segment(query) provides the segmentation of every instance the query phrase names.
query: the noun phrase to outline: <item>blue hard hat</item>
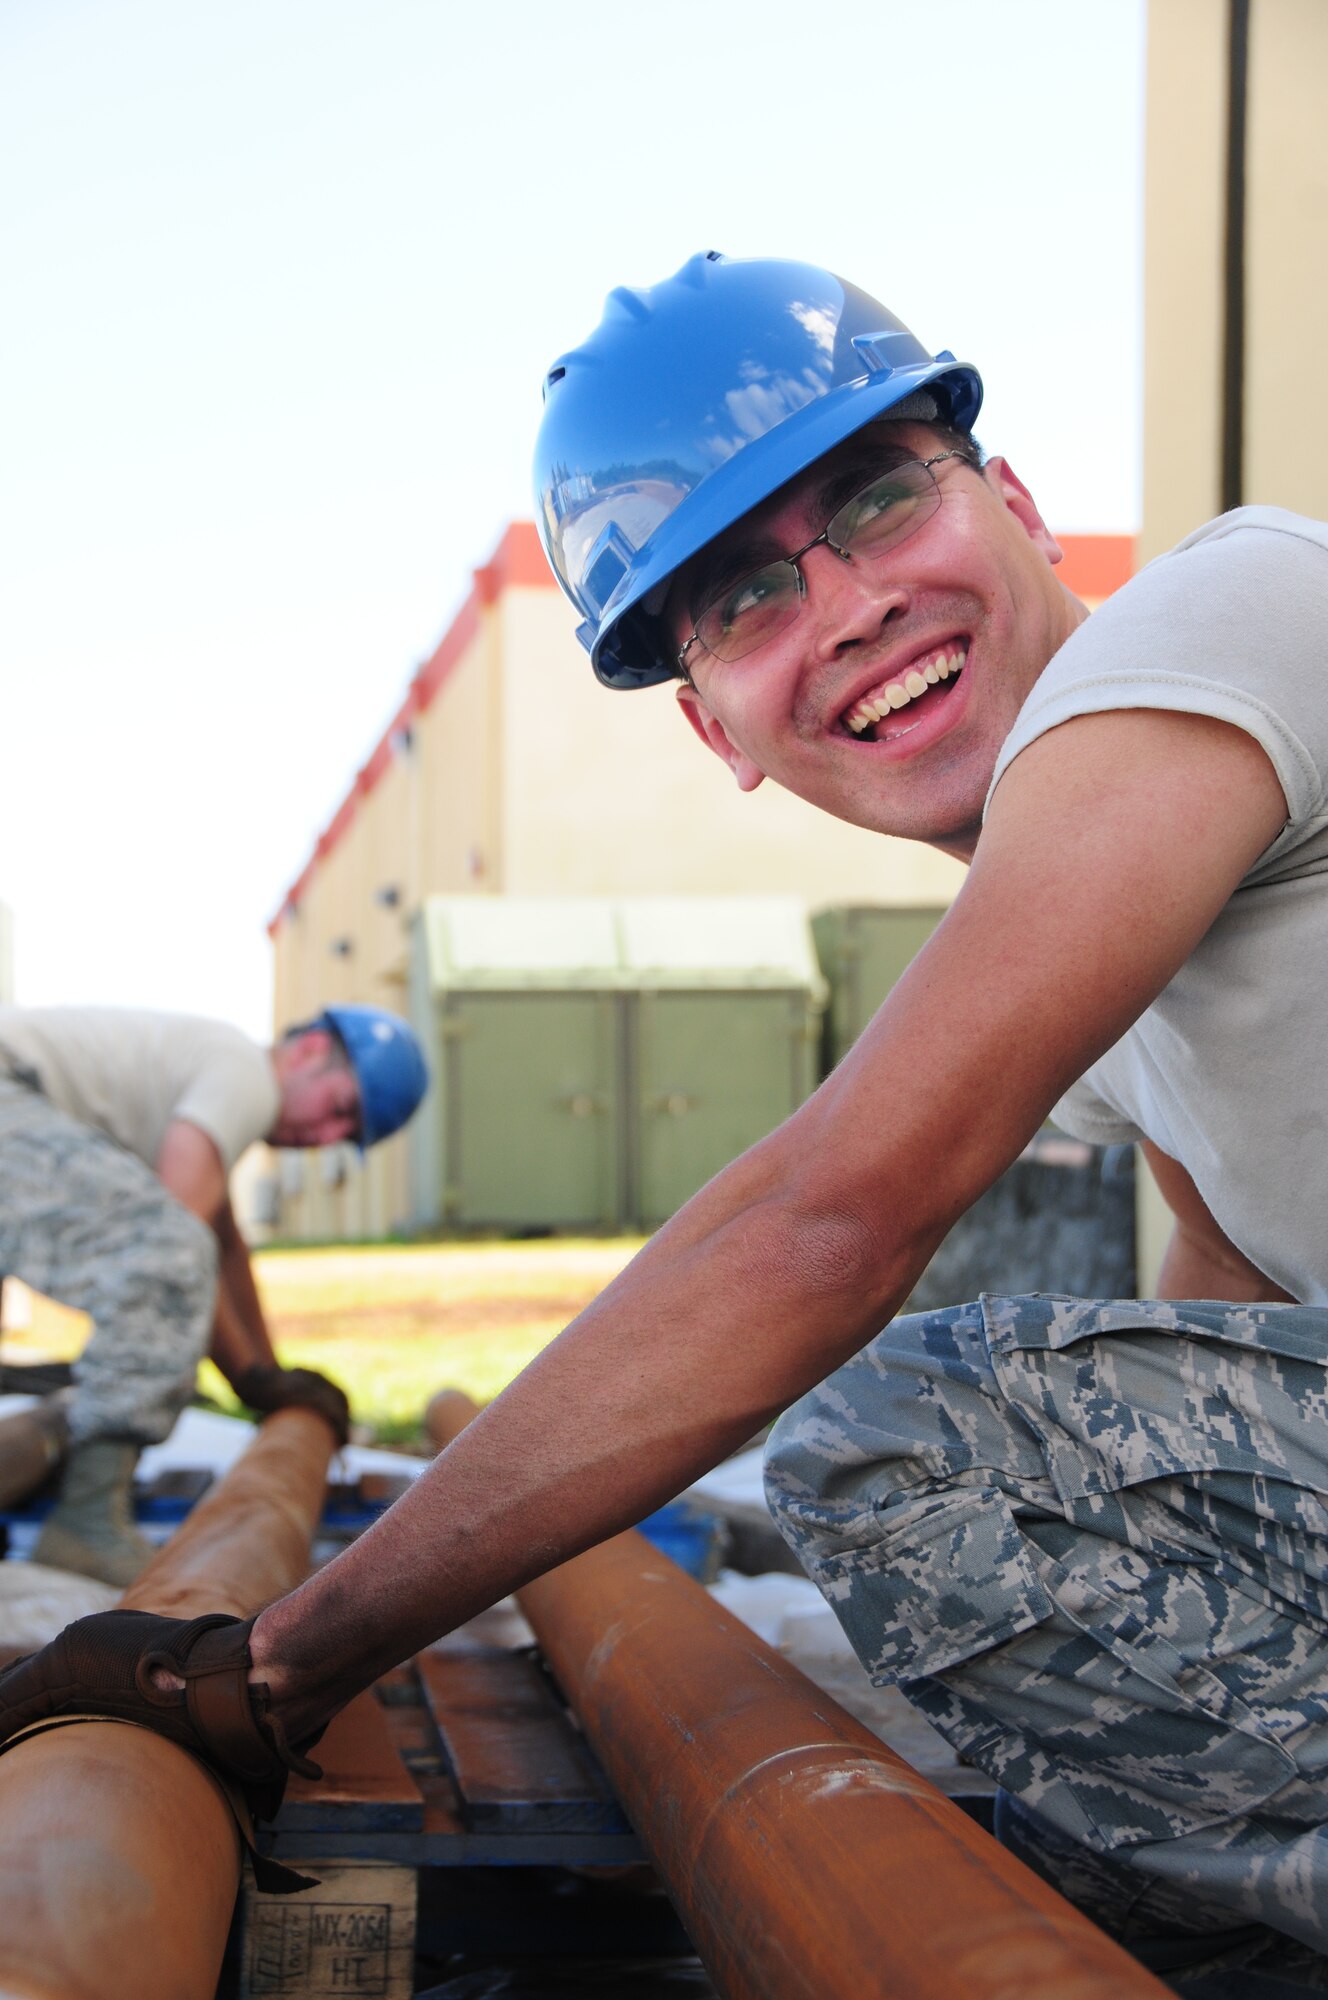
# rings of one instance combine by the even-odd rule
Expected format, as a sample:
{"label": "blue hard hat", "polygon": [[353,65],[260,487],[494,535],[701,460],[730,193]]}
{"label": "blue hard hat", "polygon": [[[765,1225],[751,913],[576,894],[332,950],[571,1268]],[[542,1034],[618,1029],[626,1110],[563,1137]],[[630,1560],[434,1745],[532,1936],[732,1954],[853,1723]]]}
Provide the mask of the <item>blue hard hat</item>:
{"label": "blue hard hat", "polygon": [[326,1008],[316,1024],[330,1027],[343,1045],[358,1082],[360,1102],[359,1146],[362,1151],[398,1130],[414,1113],[428,1088],[429,1076],[418,1038],[408,1023],[392,1012],[367,1005],[356,1004]]}
{"label": "blue hard hat", "polygon": [[675,675],[674,646],[659,616],[668,579],[692,556],[847,436],[925,388],[947,422],[970,431],[983,399],[979,374],[945,350],[933,357],[901,321],[871,297],[820,267],[772,259],[734,260],[713,252],[693,257],[675,276],[647,290],[612,292],[599,328],[549,369],[535,465],[537,523],[552,569],[583,620],[577,631],[601,682],[616,688],[644,687]]}

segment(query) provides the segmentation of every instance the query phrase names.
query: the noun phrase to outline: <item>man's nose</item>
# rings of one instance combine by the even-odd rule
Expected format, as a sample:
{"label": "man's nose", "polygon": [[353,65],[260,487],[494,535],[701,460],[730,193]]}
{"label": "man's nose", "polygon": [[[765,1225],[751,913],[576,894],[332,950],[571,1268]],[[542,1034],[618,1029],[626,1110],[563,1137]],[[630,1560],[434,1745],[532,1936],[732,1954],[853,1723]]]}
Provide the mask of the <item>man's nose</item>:
{"label": "man's nose", "polygon": [[877,637],[889,619],[906,609],[910,598],[906,587],[877,566],[841,556],[823,543],[809,551],[802,560],[807,599],[803,615],[815,621],[817,657],[831,659],[846,645],[869,643]]}

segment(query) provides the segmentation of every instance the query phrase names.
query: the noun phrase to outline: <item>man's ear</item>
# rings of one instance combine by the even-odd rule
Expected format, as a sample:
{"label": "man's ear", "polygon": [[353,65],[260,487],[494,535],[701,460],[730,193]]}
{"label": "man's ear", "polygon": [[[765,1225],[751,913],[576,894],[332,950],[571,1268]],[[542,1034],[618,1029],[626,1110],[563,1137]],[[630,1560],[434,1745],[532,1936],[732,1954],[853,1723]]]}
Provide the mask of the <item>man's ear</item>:
{"label": "man's ear", "polygon": [[1029,491],[1004,458],[994,457],[987,460],[983,468],[983,476],[1011,515],[1016,519],[1034,545],[1040,549],[1050,563],[1055,564],[1063,560],[1063,552],[1047,527]]}
{"label": "man's ear", "polygon": [[765,775],[731,740],[721,724],[691,685],[683,682],[676,690],[677,702],[697,735],[731,770],[741,791],[752,792],[761,784]]}

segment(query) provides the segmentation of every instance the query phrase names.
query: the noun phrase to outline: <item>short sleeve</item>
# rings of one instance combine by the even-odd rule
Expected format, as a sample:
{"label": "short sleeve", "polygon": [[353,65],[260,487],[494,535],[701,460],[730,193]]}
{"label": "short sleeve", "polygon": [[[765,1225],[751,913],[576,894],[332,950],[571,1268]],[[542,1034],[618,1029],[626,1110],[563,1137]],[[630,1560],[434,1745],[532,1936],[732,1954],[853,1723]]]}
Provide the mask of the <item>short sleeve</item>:
{"label": "short sleeve", "polygon": [[173,1119],[188,1122],[203,1130],[216,1144],[227,1174],[249,1145],[266,1134],[275,1123],[281,1103],[278,1088],[268,1053],[236,1032],[229,1045],[220,1044],[209,1051],[171,1109]]}
{"label": "short sleeve", "polygon": [[1328,771],[1328,704],[1323,697],[1325,635],[1328,631],[1328,528],[1281,510],[1249,507],[1222,517],[1143,570],[1073,633],[1036,682],[998,756],[987,802],[1015,757],[1039,736],[1076,716],[1125,708],[1156,708],[1214,716],[1240,727],[1259,741],[1273,763],[1287,802],[1289,824],[1260,865],[1294,847],[1325,820],[1324,772]]}
{"label": "short sleeve", "polygon": [[1074,1085],[1054,1106],[1050,1115],[1054,1124],[1072,1137],[1096,1146],[1106,1146],[1139,1143],[1146,1136],[1131,1119],[1098,1088],[1091,1071]]}

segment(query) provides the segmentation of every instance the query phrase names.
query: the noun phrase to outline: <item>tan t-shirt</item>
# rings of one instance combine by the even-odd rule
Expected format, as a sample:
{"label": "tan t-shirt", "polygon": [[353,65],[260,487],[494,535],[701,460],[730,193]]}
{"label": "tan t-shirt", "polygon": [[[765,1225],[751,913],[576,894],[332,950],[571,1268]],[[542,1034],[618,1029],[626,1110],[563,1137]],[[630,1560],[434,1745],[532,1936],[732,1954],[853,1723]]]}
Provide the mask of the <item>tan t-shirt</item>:
{"label": "tan t-shirt", "polygon": [[276,1120],[281,1100],[269,1053],[233,1026],[205,1018],[118,1008],[0,1006],[0,1048],[36,1073],[46,1097],[71,1116],[102,1131],[154,1168],[167,1127],[179,1119],[197,1126],[215,1142],[227,1173],[248,1145],[265,1135]]}
{"label": "tan t-shirt", "polygon": [[1324,997],[1328,990],[1328,526],[1275,508],[1249,507],[1225,514],[1146,567],[1072,635],[1034,684],[999,755],[992,789],[1026,744],[1073,716],[1124,708],[1168,709],[1221,718],[1260,742],[1277,772],[1287,803],[1287,825],[1246,876],[1190,957],[1155,1001],[1056,1106],[1052,1116],[1074,1135],[1104,1144],[1148,1138],[1186,1168],[1221,1229],[1257,1267],[1303,1303],[1328,1305],[1328,1238],[1323,1201],[1328,1144],[1328,1068],[1324,1061]]}

